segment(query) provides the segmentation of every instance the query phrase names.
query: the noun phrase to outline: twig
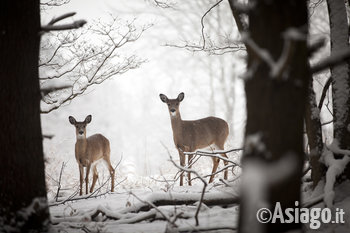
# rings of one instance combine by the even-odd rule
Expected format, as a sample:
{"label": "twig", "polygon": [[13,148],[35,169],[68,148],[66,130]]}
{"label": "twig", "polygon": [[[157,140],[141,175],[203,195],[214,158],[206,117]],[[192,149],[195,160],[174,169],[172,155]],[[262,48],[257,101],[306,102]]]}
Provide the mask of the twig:
{"label": "twig", "polygon": [[65,164],[63,161],[62,164],[61,168],[58,182],[58,186],[55,198],[56,202],[58,201],[59,192],[61,188],[61,181],[62,175],[65,165]]}
{"label": "twig", "polygon": [[240,151],[244,149],[230,149],[232,150],[222,151],[208,152],[202,151],[198,151],[200,150],[193,152],[183,152],[184,154],[189,155],[194,155],[205,156],[218,158],[222,160],[233,164],[240,167],[240,165],[235,162],[220,155],[217,154],[221,154]]}
{"label": "twig", "polygon": [[222,2],[224,0],[220,0],[217,2],[207,10],[201,18],[201,25],[202,27],[201,32],[203,40],[203,47],[202,47],[204,50],[206,43],[204,32],[204,19],[207,14],[214,8]]}
{"label": "twig", "polygon": [[204,178],[199,175],[195,170],[183,167],[176,164],[173,160],[171,155],[169,153],[170,159],[170,160],[173,164],[173,165],[179,169],[184,171],[193,173],[202,181],[203,185],[203,187],[200,200],[196,211],[195,216],[196,226],[200,225],[199,224],[198,217],[199,211],[201,207],[204,197],[205,192],[207,185],[207,183]]}
{"label": "twig", "polygon": [[329,77],[324,86],[322,92],[322,96],[321,94],[320,100],[318,106],[319,110],[320,108],[320,111],[323,105],[324,100],[326,96],[328,90],[332,82],[332,77]]}
{"label": "twig", "polygon": [[[52,206],[57,206],[63,204],[64,204],[67,202],[80,200],[92,198],[96,198],[101,196],[106,195],[110,193],[110,191],[107,191],[101,194],[95,195],[93,195],[100,191],[102,187],[103,187],[107,184],[111,177],[110,175],[107,180],[98,188],[91,193],[85,196],[77,197],[79,198],[73,198],[78,194],[79,190],[79,189],[66,199],[63,201],[56,203],[49,204],[50,208]],[[123,156],[121,156],[121,158],[117,164],[114,168],[115,169],[119,166],[122,160]],[[126,180],[126,178],[124,178],[124,179],[116,184],[116,186],[117,186]]]}

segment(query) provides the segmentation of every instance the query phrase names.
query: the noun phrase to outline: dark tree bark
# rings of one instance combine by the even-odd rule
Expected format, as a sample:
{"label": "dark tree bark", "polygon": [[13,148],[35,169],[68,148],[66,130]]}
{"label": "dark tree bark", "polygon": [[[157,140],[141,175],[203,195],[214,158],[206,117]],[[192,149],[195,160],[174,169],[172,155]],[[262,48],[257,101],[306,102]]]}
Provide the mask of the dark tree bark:
{"label": "dark tree bark", "polygon": [[[350,131],[349,133],[350,115],[350,60],[348,62],[331,68],[332,86],[332,91],[334,123],[333,125],[334,131],[334,138],[338,140],[340,148],[350,150]],[[347,19],[346,4],[341,0],[327,0],[327,4],[329,13],[330,30],[331,54],[339,52],[349,48],[349,27]],[[345,168],[345,173],[349,179],[350,177],[350,165]],[[344,155],[335,155],[335,158],[342,158]]]}
{"label": "dark tree bark", "polygon": [[0,145],[0,226],[11,232],[43,232],[49,219],[49,214],[47,205],[44,172],[44,164],[40,116],[40,94],[38,74],[38,65],[40,34],[40,20],[39,1],[21,1],[5,0],[1,2],[0,13],[0,93],[0,120],[1,124]]}
{"label": "dark tree bark", "polygon": [[313,182],[313,187],[314,189],[325,174],[326,169],[324,165],[319,160],[321,156],[323,149],[322,132],[322,128],[320,120],[320,108],[317,106],[315,94],[312,81],[309,81],[308,96],[306,103],[305,118],[305,123],[308,142],[310,150],[309,161],[311,168],[311,178]]}
{"label": "dark tree bark", "polygon": [[[293,165],[292,173],[274,182],[264,179],[264,193],[256,194],[265,196],[263,201],[257,204],[263,205],[255,208],[251,203],[256,202],[254,194],[249,183],[243,183],[241,195],[242,199],[240,208],[239,227],[239,232],[283,232],[295,229],[301,230],[301,224],[297,223],[280,224],[279,222],[262,224],[258,222],[256,217],[257,209],[263,207],[271,208],[272,212],[276,202],[280,202],[282,210],[290,207],[295,209],[295,202],[300,200],[300,192],[302,169],[304,160],[303,143],[303,121],[309,80],[310,76],[307,57],[307,50],[306,39],[293,41],[294,46],[291,52],[289,61],[281,77],[271,77],[271,70],[267,63],[255,57],[256,52],[248,50],[248,68],[256,67],[251,78],[247,78],[245,87],[247,100],[247,118],[245,148],[242,160],[243,168],[243,178],[251,175],[246,173],[248,167],[259,164],[262,168],[254,171],[256,173],[264,173],[259,177],[270,177],[266,174],[274,175],[275,179],[282,175],[273,173],[274,166],[288,158],[293,160],[293,164],[287,165],[282,163],[287,171]],[[307,35],[308,27],[306,2],[289,0],[280,1],[276,0],[255,1],[256,5],[249,11],[249,30],[251,39],[260,47],[268,51],[276,62],[281,55],[285,41],[282,36],[289,28],[295,28]]]}

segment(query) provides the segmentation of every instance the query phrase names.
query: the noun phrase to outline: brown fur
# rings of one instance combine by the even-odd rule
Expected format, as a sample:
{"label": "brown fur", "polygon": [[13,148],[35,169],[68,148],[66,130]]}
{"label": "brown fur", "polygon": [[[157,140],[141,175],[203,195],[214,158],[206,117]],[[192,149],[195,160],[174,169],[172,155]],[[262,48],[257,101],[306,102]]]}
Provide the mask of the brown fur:
{"label": "brown fur", "polygon": [[[84,167],[86,167],[86,174],[85,178],[86,188],[86,194],[88,194],[89,173],[92,165],[96,160],[103,159],[106,163],[108,167],[111,177],[111,191],[114,192],[114,174],[115,172],[111,164],[110,159],[110,144],[108,139],[101,134],[95,134],[87,138],[86,137],[86,125],[91,122],[91,114],[82,122],[77,122],[74,118],[70,116],[69,119],[70,123],[75,126],[76,130],[76,134],[77,140],[75,146],[75,154],[76,160],[79,166],[80,178],[80,195],[82,195],[82,188],[84,173]],[[93,181],[90,190],[92,192],[96,183],[98,176],[96,166],[93,166]]]}
{"label": "brown fur", "polygon": [[[168,99],[165,95],[161,94],[160,95],[161,100],[168,105],[168,109],[170,114],[173,133],[173,137],[175,145],[179,152],[180,162],[181,166],[185,166],[185,154],[182,152],[194,152],[195,150],[204,148],[214,144],[221,150],[224,150],[224,145],[229,133],[229,130],[227,122],[219,118],[213,117],[209,117],[197,120],[187,121],[182,120],[179,109],[180,102],[184,99],[184,94],[180,93],[176,99]],[[215,173],[219,163],[219,159],[213,157],[213,165],[212,174],[209,181],[210,183],[213,181],[214,177],[213,173]],[[181,173],[180,180],[180,186],[183,186],[183,176]],[[191,175],[189,172],[188,175],[189,185],[191,185]],[[189,164],[193,156],[189,154],[188,159],[188,164]],[[224,173],[224,178],[227,179],[227,168]],[[222,156],[227,158],[227,154],[222,154]],[[226,160],[223,164],[227,165]]]}

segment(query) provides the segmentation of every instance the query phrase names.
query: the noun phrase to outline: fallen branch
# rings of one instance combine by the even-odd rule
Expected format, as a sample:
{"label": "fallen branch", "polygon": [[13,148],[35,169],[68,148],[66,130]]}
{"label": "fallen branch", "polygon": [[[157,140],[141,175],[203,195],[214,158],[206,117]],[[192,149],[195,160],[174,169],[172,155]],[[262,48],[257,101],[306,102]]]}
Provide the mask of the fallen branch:
{"label": "fallen branch", "polygon": [[173,227],[177,227],[178,226],[174,223],[176,222],[172,220],[165,214],[155,205],[152,203],[151,202],[140,199],[139,197],[132,192],[130,191],[129,193],[135,197],[135,198],[141,202],[150,206],[151,207],[163,216],[165,220],[170,223]]}
{"label": "fallen branch", "polygon": [[[152,203],[157,207],[161,206],[174,205],[192,205],[200,200],[201,194],[195,193],[178,194],[176,193],[171,194],[161,192],[163,193],[153,193],[150,197],[145,200]],[[214,206],[216,205],[225,206],[233,204],[237,204],[239,201],[239,197],[231,194],[232,193],[216,192],[208,193],[204,196],[202,203],[208,206]],[[152,208],[148,204],[142,203],[138,203],[126,208],[120,211],[121,214],[126,213],[136,213],[142,211],[148,211]]]}

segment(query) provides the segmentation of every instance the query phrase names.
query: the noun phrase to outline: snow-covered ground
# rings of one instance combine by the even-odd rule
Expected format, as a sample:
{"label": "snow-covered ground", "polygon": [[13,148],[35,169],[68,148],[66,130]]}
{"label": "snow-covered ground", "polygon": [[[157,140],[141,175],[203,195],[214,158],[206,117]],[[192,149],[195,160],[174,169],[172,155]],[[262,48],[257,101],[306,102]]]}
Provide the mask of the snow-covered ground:
{"label": "snow-covered ground", "polygon": [[[174,223],[179,231],[206,230],[212,229],[221,230],[220,232],[230,232],[237,227],[238,206],[234,204],[223,207],[217,206],[212,206],[208,201],[208,205],[202,204],[198,217],[199,225],[196,227],[195,215],[202,190],[202,184],[197,184],[193,186],[187,186],[179,187],[178,185],[166,190],[167,184],[149,186],[141,188],[127,189],[121,184],[117,187],[115,192],[100,196],[96,198],[88,198],[75,201],[69,201],[63,204],[55,205],[56,202],[51,202],[50,213],[53,224],[51,228],[51,232],[154,232],[165,232],[173,227],[169,220],[173,220],[178,216]],[[238,195],[236,189],[225,187],[219,182],[208,185],[204,200],[216,200],[235,199]],[[194,203],[186,205],[172,205],[165,203],[162,204],[156,200],[195,201]],[[155,209],[139,211],[141,206],[149,206],[140,200],[158,204],[158,210]],[[67,191],[58,201],[66,200],[71,193]],[[102,213],[94,217],[94,215],[98,209],[109,217],[105,217]],[[163,213],[168,219],[164,218]]]}

